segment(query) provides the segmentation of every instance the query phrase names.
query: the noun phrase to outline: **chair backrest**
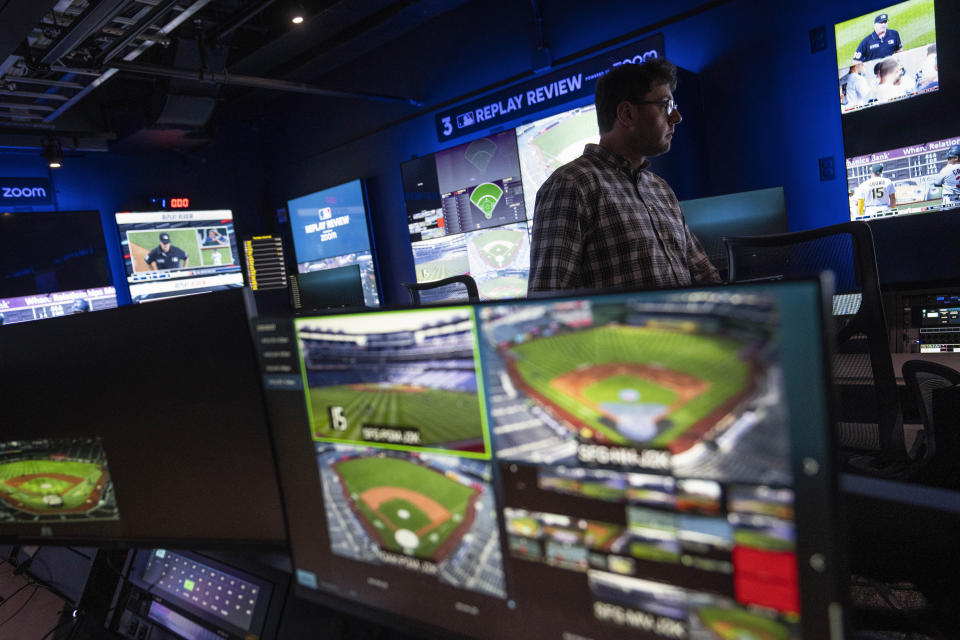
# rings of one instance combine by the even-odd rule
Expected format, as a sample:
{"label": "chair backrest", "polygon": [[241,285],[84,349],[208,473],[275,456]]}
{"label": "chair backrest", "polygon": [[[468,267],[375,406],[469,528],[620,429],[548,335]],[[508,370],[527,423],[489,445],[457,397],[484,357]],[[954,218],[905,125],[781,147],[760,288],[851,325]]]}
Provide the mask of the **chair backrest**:
{"label": "chair backrest", "polygon": [[415,306],[421,306],[421,291],[431,290],[452,285],[461,284],[466,288],[467,297],[470,302],[480,302],[478,287],[475,280],[471,276],[465,275],[457,275],[425,283],[401,283],[406,287],[411,298],[411,303]]}
{"label": "chair backrest", "polygon": [[909,360],[903,364],[902,371],[905,383],[923,423],[924,429],[918,436],[912,455],[915,459],[932,460],[938,445],[945,439],[939,436],[938,431],[933,419],[933,396],[935,390],[960,385],[960,373],[952,368],[938,363],[921,360]]}
{"label": "chair backrest", "polygon": [[838,414],[841,444],[879,450],[886,457],[903,460],[907,455],[904,440],[902,415],[893,365],[889,350],[888,333],[880,290],[872,234],[868,225],[862,222],[850,222],[811,230],[763,236],[724,238],[728,261],[728,282],[744,282],[816,275],[826,270],[833,273],[835,284],[833,312],[837,327],[834,372],[835,382],[857,380],[851,401],[841,402]]}

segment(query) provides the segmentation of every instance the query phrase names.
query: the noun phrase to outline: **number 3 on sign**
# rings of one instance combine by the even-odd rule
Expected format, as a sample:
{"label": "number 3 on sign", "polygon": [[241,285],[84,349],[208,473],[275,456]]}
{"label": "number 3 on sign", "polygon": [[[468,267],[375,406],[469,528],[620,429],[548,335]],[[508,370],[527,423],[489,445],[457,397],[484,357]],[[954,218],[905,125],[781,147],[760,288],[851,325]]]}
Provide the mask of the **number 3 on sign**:
{"label": "number 3 on sign", "polygon": [[443,135],[448,136],[453,132],[451,121],[451,116],[447,116],[442,118],[443,128]]}

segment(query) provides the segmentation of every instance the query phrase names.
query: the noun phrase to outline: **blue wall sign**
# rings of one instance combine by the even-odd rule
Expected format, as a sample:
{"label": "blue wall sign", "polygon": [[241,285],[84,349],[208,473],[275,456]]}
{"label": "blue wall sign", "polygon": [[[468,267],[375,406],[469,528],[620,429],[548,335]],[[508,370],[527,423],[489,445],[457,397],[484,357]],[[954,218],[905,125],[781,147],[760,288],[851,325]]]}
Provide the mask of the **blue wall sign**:
{"label": "blue wall sign", "polygon": [[664,41],[662,33],[654,35],[542,76],[538,76],[525,82],[436,114],[436,122],[438,137],[441,142],[482,131],[501,123],[539,112],[557,104],[561,104],[594,94],[597,79],[614,67],[626,63],[641,63],[651,59],[664,57]]}
{"label": "blue wall sign", "polygon": [[0,208],[45,205],[53,204],[53,191],[49,179],[43,178],[0,178]]}

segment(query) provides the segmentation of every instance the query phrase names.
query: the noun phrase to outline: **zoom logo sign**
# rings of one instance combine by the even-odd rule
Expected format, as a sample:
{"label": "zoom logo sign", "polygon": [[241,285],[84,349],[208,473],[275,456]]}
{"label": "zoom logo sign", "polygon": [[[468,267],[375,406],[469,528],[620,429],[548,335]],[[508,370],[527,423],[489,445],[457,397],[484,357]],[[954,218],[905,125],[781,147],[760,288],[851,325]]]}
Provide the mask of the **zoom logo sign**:
{"label": "zoom logo sign", "polygon": [[39,197],[46,198],[47,196],[46,190],[42,187],[25,188],[17,187],[2,187],[2,196],[5,198],[30,198]]}
{"label": "zoom logo sign", "polygon": [[52,204],[52,190],[48,179],[30,178],[0,178],[0,205],[21,206]]}

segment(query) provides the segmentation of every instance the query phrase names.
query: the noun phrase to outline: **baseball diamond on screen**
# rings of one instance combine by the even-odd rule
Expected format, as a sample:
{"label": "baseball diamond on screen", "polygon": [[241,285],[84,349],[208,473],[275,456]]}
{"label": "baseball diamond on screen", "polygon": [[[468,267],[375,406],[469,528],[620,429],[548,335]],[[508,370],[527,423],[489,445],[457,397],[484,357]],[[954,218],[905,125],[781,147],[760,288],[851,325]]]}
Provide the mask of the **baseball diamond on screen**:
{"label": "baseball diamond on screen", "polygon": [[469,457],[487,457],[485,416],[472,308],[454,308],[423,311],[395,311],[378,314],[356,314],[296,321],[312,435],[315,441],[334,441],[404,448],[422,448],[456,452]]}
{"label": "baseball diamond on screen", "polygon": [[[582,438],[611,443],[649,442],[653,446],[667,446],[695,424],[747,389],[750,379],[750,364],[738,356],[742,344],[732,339],[655,327],[603,326],[580,331],[542,337],[504,348],[511,376],[542,402],[559,408],[578,429]],[[653,415],[650,420],[634,420],[642,411]]]}
{"label": "baseball diamond on screen", "polygon": [[113,492],[105,459],[98,441],[85,439],[71,440],[41,440],[19,443],[1,443],[0,448],[0,520],[27,521],[54,519],[116,519],[117,515],[113,499]]}

